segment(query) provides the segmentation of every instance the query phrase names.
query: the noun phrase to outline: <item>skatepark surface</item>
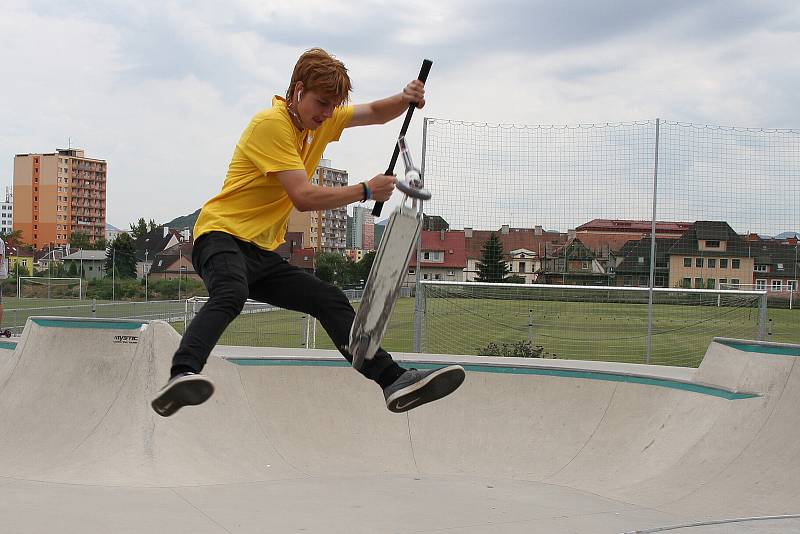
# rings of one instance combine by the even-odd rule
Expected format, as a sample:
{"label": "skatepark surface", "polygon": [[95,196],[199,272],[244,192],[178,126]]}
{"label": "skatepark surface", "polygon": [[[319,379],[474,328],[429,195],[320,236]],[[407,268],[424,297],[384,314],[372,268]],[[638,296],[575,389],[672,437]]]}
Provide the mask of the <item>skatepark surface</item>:
{"label": "skatepark surface", "polygon": [[163,419],[150,410],[149,401],[167,378],[170,359],[181,338],[166,322],[51,318],[30,318],[17,345],[0,346],[0,533],[190,533],[203,534],[285,532],[322,533],[621,533],[625,532],[716,533],[800,533],[800,346],[716,339],[698,369],[554,360],[499,359],[411,354],[395,355],[408,366],[423,367],[456,361],[465,364],[468,379],[452,396],[401,415],[388,412],[379,389],[350,368],[336,352],[218,346],[204,371],[218,387],[210,402]]}

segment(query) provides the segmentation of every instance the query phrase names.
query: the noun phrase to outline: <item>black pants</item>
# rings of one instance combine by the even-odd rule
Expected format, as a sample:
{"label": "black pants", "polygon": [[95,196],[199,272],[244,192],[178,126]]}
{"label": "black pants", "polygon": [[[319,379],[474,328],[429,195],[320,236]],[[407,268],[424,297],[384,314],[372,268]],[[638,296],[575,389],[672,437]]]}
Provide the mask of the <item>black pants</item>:
{"label": "black pants", "polygon": [[[202,278],[209,294],[209,299],[189,325],[173,358],[173,369],[190,369],[200,373],[211,351],[228,325],[238,316],[248,298],[290,310],[306,313],[318,319],[338,349],[348,361],[352,362],[352,357],[347,351],[349,336],[355,313],[347,298],[341,290],[291,265],[274,252],[267,251],[222,232],[210,232],[197,239],[193,246],[192,262],[196,271]],[[394,381],[404,370],[397,365],[386,351],[379,349],[372,360],[365,360],[360,373],[384,387]]]}

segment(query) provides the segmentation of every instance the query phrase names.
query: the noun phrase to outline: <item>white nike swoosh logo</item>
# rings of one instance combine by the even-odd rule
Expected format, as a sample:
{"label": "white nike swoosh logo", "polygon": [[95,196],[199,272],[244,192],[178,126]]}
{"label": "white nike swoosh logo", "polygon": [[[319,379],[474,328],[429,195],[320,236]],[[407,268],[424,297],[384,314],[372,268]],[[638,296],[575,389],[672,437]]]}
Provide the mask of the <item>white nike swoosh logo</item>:
{"label": "white nike swoosh logo", "polygon": [[395,406],[397,410],[401,410],[408,407],[422,399],[420,398],[422,397],[417,397],[403,404],[404,403],[399,403]]}

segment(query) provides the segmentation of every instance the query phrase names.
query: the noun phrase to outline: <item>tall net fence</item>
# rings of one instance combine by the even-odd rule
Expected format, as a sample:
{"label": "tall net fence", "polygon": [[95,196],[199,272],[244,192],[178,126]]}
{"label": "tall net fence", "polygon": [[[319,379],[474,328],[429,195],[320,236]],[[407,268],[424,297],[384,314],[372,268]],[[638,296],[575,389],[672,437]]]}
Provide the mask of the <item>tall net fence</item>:
{"label": "tall net fence", "polygon": [[[645,288],[468,283],[427,281],[422,284],[424,315],[422,348],[423,352],[614,361],[630,363],[645,363],[648,336],[649,296]],[[649,363],[688,366],[698,365],[714,336],[754,339],[761,337],[766,305],[764,292],[705,290],[655,289],[654,294],[652,353]]]}
{"label": "tall net fence", "polygon": [[[424,121],[424,179],[433,196],[424,206],[429,230],[447,230],[439,240],[429,235],[421,253],[444,261],[441,269],[421,256],[420,280],[512,282],[529,284],[716,290],[722,288],[745,291],[754,288],[767,294],[770,320],[774,318],[774,328],[768,330],[773,341],[800,342],[800,313],[797,309],[800,273],[800,131],[751,129],[700,126],[659,120],[603,125],[553,126],[496,125],[429,118]],[[618,353],[636,352],[648,361],[663,360],[657,347],[659,305],[655,296],[646,294],[644,319],[629,344],[605,345],[600,359],[619,359]],[[495,281],[487,269],[485,245],[493,232],[503,244],[502,256],[508,272]],[[579,332],[586,327],[585,318],[559,313],[561,332]],[[484,320],[469,329],[489,344],[501,328]],[[458,254],[444,234],[462,233],[465,247],[460,270],[455,261]],[[709,320],[701,338],[730,335],[730,329]],[[418,325],[416,347],[432,351],[430,332],[423,337]],[[433,324],[429,305],[418,323]],[[743,327],[739,337],[759,337]],[[644,349],[636,344],[643,334],[648,339]],[[631,305],[631,315],[641,317],[640,309]],[[698,305],[692,313],[713,312]],[[690,364],[695,356],[675,356]]]}

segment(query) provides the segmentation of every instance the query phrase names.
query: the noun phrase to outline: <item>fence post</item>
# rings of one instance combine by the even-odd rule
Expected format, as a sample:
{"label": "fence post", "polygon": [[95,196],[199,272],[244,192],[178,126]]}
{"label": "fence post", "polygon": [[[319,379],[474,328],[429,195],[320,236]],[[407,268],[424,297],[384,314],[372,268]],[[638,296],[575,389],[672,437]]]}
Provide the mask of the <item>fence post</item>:
{"label": "fence post", "polygon": [[760,300],[759,307],[759,341],[766,341],[767,319],[767,295],[766,290],[762,295]]}
{"label": "fence post", "polygon": [[93,298],[92,301],[91,312],[92,310],[92,318],[96,318],[97,316],[97,303],[96,298]]}
{"label": "fence post", "polygon": [[416,288],[415,303],[414,331],[413,346],[413,351],[420,354],[423,350],[424,323],[425,305],[425,296],[426,286],[419,280],[417,280]]}
{"label": "fence post", "polygon": [[655,141],[654,160],[653,183],[652,217],[651,226],[650,276],[649,281],[648,304],[648,328],[646,358],[646,363],[650,363],[652,352],[653,320],[653,300],[654,276],[656,261],[656,231],[657,209],[657,187],[660,120],[658,117],[655,124]]}

